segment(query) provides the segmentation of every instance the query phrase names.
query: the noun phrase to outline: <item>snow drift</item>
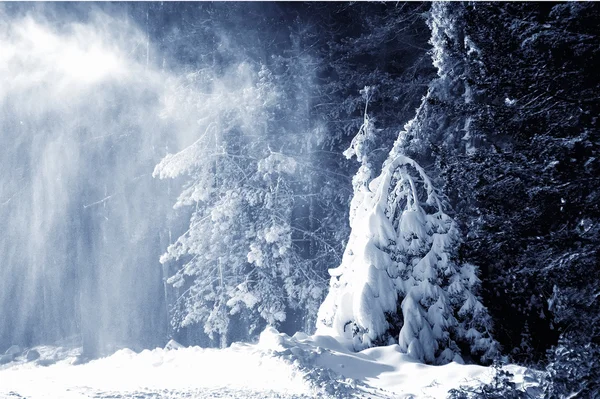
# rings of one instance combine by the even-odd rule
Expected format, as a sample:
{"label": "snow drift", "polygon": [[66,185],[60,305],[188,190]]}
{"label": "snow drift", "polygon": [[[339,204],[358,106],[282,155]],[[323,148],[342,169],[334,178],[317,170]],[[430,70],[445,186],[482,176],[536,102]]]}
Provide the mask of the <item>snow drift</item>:
{"label": "snow drift", "polygon": [[[70,399],[120,397],[151,398],[179,397],[310,398],[314,397],[413,398],[444,398],[449,389],[459,386],[475,386],[491,381],[493,369],[480,366],[452,363],[442,366],[430,366],[422,364],[402,352],[398,344],[352,352],[331,336],[297,333],[292,337],[267,327],[256,344],[234,344],[228,349],[203,349],[198,347],[147,350],[137,353],[125,348],[108,357],[73,366],[78,351],[44,347],[39,350],[43,357],[38,362],[27,362],[23,356],[11,365],[0,366],[0,397],[55,398],[66,398]],[[518,386],[525,389],[531,386],[524,368],[510,367]],[[43,359],[53,358],[57,363],[44,367]]]}

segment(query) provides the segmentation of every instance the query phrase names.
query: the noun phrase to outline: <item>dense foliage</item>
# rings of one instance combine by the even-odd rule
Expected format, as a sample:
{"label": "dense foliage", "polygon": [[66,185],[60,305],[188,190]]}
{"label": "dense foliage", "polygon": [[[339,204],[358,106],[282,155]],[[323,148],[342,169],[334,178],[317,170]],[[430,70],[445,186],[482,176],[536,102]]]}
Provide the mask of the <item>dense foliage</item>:
{"label": "dense foliage", "polygon": [[429,163],[450,201],[465,237],[460,258],[482,267],[483,299],[495,323],[495,336],[512,359],[527,364],[537,361],[547,362],[546,353],[550,351],[551,382],[547,393],[548,397],[577,394],[581,397],[593,397],[598,394],[597,375],[593,365],[598,348],[598,287],[600,283],[598,261],[598,148],[600,141],[597,119],[599,79],[593,68],[599,62],[598,8],[591,4],[490,4],[456,3],[444,5],[433,4],[431,16],[433,54],[439,77],[432,83],[427,97],[417,116],[424,127],[406,141],[406,152],[421,162]]}

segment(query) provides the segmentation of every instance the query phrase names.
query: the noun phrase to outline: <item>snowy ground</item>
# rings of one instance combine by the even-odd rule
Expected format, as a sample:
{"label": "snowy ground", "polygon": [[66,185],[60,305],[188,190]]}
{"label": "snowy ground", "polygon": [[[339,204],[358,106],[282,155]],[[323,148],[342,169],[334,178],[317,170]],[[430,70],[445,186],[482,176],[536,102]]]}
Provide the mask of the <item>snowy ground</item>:
{"label": "snowy ground", "polygon": [[[478,366],[453,364],[435,367],[423,365],[400,353],[396,345],[370,349],[357,353],[350,352],[334,339],[327,336],[307,336],[300,333],[290,337],[267,328],[258,344],[235,344],[224,350],[204,349],[196,347],[173,350],[158,349],[136,353],[126,349],[117,352],[111,356],[80,365],[72,365],[77,353],[46,347],[40,348],[41,359],[59,359],[53,364],[44,367],[37,362],[26,362],[22,359],[0,368],[0,398],[57,399],[109,398],[163,399],[170,398],[265,398],[298,399],[324,397],[351,398],[444,398],[448,390],[463,385],[477,385],[491,380],[492,369]],[[512,367],[516,383],[523,383],[524,369]]]}

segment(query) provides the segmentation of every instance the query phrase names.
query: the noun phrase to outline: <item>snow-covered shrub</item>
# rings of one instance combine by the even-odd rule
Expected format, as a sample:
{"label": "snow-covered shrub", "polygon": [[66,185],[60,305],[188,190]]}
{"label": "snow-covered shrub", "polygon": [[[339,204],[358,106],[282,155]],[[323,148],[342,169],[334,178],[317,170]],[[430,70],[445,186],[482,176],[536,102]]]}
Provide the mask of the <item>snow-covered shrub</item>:
{"label": "snow-covered shrub", "polygon": [[451,389],[448,393],[447,399],[528,399],[532,397],[522,390],[517,389],[516,385],[512,380],[513,374],[501,368],[500,364],[494,363],[494,376],[491,382],[477,387],[472,387],[462,386],[457,389]]}

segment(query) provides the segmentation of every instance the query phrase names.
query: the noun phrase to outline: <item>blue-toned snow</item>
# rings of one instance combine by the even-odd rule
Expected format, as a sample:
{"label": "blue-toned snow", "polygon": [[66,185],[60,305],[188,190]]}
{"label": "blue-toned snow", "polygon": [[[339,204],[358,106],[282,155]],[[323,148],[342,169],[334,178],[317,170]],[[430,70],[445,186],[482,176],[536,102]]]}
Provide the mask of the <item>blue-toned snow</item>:
{"label": "blue-toned snow", "polygon": [[[72,365],[78,354],[77,350],[57,352],[58,348],[40,347],[41,360],[26,363],[23,355],[15,362],[0,367],[0,398],[25,397],[29,399],[48,398],[80,399],[85,398],[311,398],[321,397],[406,398],[444,398],[449,389],[464,385],[474,386],[490,381],[493,375],[493,369],[480,366],[452,363],[442,366],[424,365],[401,353],[398,345],[372,348],[356,353],[331,336],[296,333],[292,338],[269,327],[261,335],[257,344],[234,344],[226,349],[205,349],[197,347],[147,350],[137,353],[124,348],[110,356],[79,365]],[[510,371],[515,374],[515,382],[521,387],[528,387],[525,369],[511,365]],[[57,360],[54,364],[43,366],[39,364],[54,356]]]}

